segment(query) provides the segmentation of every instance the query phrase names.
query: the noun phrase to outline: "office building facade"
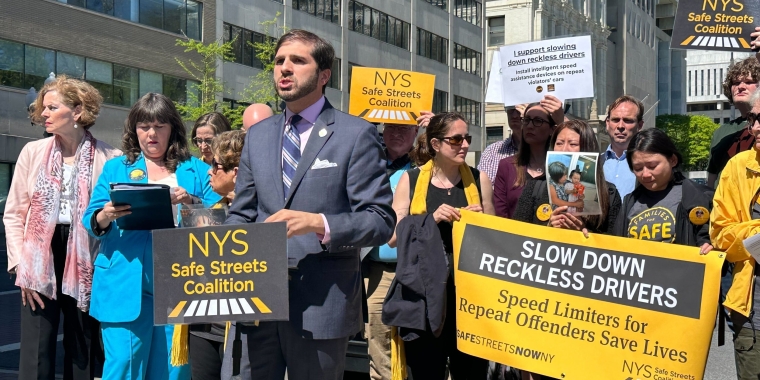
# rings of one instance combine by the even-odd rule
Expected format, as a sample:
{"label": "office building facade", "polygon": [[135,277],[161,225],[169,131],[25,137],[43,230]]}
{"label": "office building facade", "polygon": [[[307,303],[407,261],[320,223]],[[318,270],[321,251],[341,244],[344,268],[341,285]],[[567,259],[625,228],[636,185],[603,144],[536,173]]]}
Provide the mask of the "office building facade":
{"label": "office building facade", "polygon": [[731,62],[738,62],[755,54],[751,53],[738,53],[715,51],[689,50],[687,56],[687,113],[691,115],[702,115],[710,117],[717,124],[727,123],[740,116],[739,111],[734,108],[723,93],[722,85]]}

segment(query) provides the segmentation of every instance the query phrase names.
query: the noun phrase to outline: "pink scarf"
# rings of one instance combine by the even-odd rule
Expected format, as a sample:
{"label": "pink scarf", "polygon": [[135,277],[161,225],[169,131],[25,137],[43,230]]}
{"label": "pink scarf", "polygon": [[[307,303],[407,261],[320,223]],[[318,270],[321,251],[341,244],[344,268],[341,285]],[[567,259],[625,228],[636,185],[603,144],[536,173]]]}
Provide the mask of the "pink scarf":
{"label": "pink scarf", "polygon": [[[60,144],[57,137],[51,138],[37,176],[31,201],[24,237],[22,253],[17,270],[16,286],[32,289],[50,299],[56,299],[57,289],[51,243],[58,219],[61,189],[63,178],[63,160]],[[89,202],[96,142],[93,136],[87,131],[77,150],[72,177],[74,199],[71,211],[71,227],[67,244],[67,254],[62,284],[62,293],[70,296],[76,300],[78,308],[86,312],[89,308],[93,271],[89,237],[81,221]]]}

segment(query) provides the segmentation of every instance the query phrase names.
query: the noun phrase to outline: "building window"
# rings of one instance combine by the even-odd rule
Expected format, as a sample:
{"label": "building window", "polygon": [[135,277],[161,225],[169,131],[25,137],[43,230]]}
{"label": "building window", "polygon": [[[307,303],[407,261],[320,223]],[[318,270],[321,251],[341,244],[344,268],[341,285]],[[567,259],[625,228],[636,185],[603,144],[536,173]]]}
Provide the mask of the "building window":
{"label": "building window", "polygon": [[169,81],[173,86],[165,87],[170,76],[63,52],[40,48],[0,39],[0,85],[26,89],[33,87],[40,90],[51,72],[85,80],[98,90],[103,98],[104,103],[127,107],[131,107],[139,97],[149,92],[162,93],[181,103],[187,100],[186,93],[194,82],[178,78],[173,82]]}
{"label": "building window", "polygon": [[481,72],[480,66],[481,64],[481,53],[455,43],[454,56],[454,67],[460,70],[480,76]]}
{"label": "building window", "polygon": [[99,91],[105,103],[113,103],[113,66],[111,63],[89,58],[86,58],[85,80]]}
{"label": "building window", "polygon": [[0,85],[20,88],[24,88],[24,71],[24,45],[19,43],[4,40],[0,40]]}
{"label": "building window", "polygon": [[690,71],[688,71],[688,86],[687,84],[688,92],[688,96],[692,96],[692,72]]}
{"label": "building window", "polygon": [[45,49],[28,45],[25,45],[24,54],[24,77],[25,87],[34,87],[41,90],[45,80],[51,72],[55,72],[55,63],[56,59],[54,50]]}
{"label": "building window", "polygon": [[436,89],[435,88],[434,93],[432,111],[435,114],[444,113],[442,112],[447,112],[448,108],[448,92]]}
{"label": "building window", "polygon": [[139,88],[139,69],[113,64],[113,103],[121,106],[128,107],[132,105],[138,100]]}
{"label": "building window", "polygon": [[726,117],[723,119],[723,123],[730,123],[730,118]]}
{"label": "building window", "polygon": [[[263,43],[267,37],[263,34],[244,29],[224,22],[223,27],[223,42],[233,41],[232,46],[232,53],[234,57],[234,62],[260,69],[264,69],[264,63],[257,57],[257,53],[254,47],[254,43]],[[275,41],[274,37],[269,37],[271,42]]]}
{"label": "building window", "polygon": [[97,12],[102,13],[125,20],[142,24],[178,34],[184,34],[188,37],[195,40],[201,40],[202,32],[202,3],[192,0],[61,0],[57,1],[85,8]]}
{"label": "building window", "polygon": [[720,122],[720,118],[715,118],[713,119],[714,123],[719,124]]}
{"label": "building window", "polygon": [[700,95],[704,96],[704,70],[700,70],[700,76],[701,74],[700,83]]}
{"label": "building window", "polygon": [[366,35],[391,44],[404,49],[409,50],[409,42],[410,24],[401,20],[356,1],[349,1],[348,4],[349,19],[348,24],[350,30]]}
{"label": "building window", "polygon": [[12,178],[13,170],[15,165],[8,163],[0,163],[0,215],[4,212]]}
{"label": "building window", "polygon": [[440,8],[444,10],[444,11],[447,10],[447,1],[445,0],[423,0],[430,4]]}
{"label": "building window", "polygon": [[140,70],[139,75],[139,95],[142,96],[150,92],[159,93],[163,93],[163,78],[162,74],[149,71],[145,70]]}
{"label": "building window", "polygon": [[307,13],[313,16],[324,19],[333,23],[340,24],[340,5],[341,1],[327,0],[293,0],[292,5],[293,8]]}
{"label": "building window", "polygon": [[480,1],[474,0],[455,0],[455,15],[477,26],[481,26],[480,20],[480,16],[482,12],[482,5]]}
{"label": "building window", "polygon": [[717,95],[719,95],[718,88],[718,84],[719,80],[717,74],[717,69],[713,69],[713,93]]}
{"label": "building window", "polygon": [[707,95],[710,95],[710,83],[711,85],[710,76],[710,71],[708,68],[707,73]]}
{"label": "building window", "polygon": [[341,59],[335,58],[332,65],[331,72],[331,76],[326,86],[336,89],[340,90],[341,86]]}
{"label": "building window", "polygon": [[470,126],[481,126],[481,120],[480,113],[481,105],[479,102],[469,99],[461,97],[454,95],[454,107],[456,112],[458,112],[464,116]]}
{"label": "building window", "polygon": [[499,126],[492,126],[490,127],[486,127],[486,146],[499,141],[503,140],[503,127]]}
{"label": "building window", "polygon": [[417,27],[417,54],[437,61],[444,64],[448,64],[447,60],[448,56],[448,39],[442,37]]}
{"label": "building window", "polygon": [[499,46],[504,45],[505,19],[505,17],[502,16],[498,17],[492,17],[488,19],[488,46]]}

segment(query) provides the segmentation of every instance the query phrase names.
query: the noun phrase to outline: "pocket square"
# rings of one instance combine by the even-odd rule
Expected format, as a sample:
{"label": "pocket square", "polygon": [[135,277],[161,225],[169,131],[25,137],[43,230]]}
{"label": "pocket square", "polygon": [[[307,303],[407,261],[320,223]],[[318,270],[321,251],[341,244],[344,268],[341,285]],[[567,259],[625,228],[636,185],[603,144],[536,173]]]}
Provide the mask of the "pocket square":
{"label": "pocket square", "polygon": [[329,160],[320,160],[317,158],[311,168],[312,170],[316,169],[320,169],[333,167],[337,167],[337,165],[338,164],[329,162]]}

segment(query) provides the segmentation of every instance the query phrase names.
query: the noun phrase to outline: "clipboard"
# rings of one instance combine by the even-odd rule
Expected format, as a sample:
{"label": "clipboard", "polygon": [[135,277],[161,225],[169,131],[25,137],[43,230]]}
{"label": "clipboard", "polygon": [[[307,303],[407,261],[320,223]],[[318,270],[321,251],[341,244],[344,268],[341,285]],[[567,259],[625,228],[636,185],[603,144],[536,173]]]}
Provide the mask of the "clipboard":
{"label": "clipboard", "polygon": [[150,230],[171,228],[175,227],[170,194],[170,189],[169,185],[154,184],[110,183],[110,200],[114,206],[125,205],[130,205],[131,214],[116,219],[117,226],[123,230]]}

